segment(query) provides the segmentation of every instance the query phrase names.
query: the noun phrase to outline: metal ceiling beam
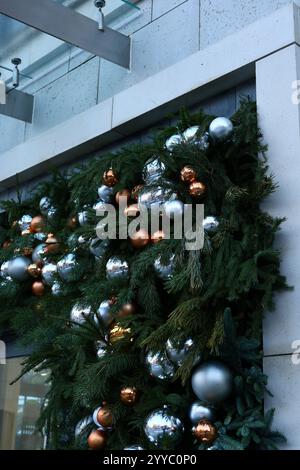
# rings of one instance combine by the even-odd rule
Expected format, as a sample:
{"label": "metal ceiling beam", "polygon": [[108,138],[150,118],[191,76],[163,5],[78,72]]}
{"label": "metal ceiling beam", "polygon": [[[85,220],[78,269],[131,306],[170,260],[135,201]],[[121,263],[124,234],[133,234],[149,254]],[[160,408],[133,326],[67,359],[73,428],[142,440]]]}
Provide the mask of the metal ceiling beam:
{"label": "metal ceiling beam", "polygon": [[0,0],[0,13],[57,38],[121,66],[125,68],[129,68],[130,62],[130,38],[112,29],[105,26],[104,31],[99,31],[97,22],[69,8],[59,4],[51,0]]}
{"label": "metal ceiling beam", "polygon": [[34,101],[34,97],[32,95],[23,92],[16,89],[12,89],[7,93],[6,98],[6,104],[0,104],[0,114],[7,116],[26,122],[30,123],[32,122]]}

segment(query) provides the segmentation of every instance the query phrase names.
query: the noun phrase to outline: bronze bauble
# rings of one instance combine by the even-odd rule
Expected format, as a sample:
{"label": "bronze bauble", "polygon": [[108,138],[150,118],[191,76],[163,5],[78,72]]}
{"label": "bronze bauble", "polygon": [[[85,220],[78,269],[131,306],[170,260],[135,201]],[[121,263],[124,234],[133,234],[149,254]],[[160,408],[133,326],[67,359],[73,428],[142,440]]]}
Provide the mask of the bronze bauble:
{"label": "bronze bauble", "polygon": [[112,426],[113,422],[113,417],[112,413],[110,409],[107,405],[104,405],[104,406],[100,408],[97,414],[97,420],[100,425],[106,428],[110,428]]}
{"label": "bronze bauble", "polygon": [[190,186],[189,188],[189,192],[192,197],[200,197],[204,195],[206,191],[206,185],[203,183],[198,181],[194,181]]}
{"label": "bronze bauble", "polygon": [[134,247],[139,249],[144,247],[149,243],[150,239],[148,232],[144,229],[140,229],[131,236],[131,242]]}
{"label": "bronze bauble", "polygon": [[30,276],[34,278],[38,278],[41,274],[41,269],[37,264],[33,263],[28,266],[27,271]]}
{"label": "bronze bauble", "polygon": [[206,419],[202,419],[194,429],[193,431],[196,438],[199,442],[206,444],[212,444],[215,440],[217,437],[218,431],[217,433],[217,428],[208,420]]}
{"label": "bronze bauble", "polygon": [[38,297],[42,297],[44,295],[45,291],[45,285],[40,281],[35,281],[32,285],[32,291],[33,295],[37,296]]}
{"label": "bronze bauble", "polygon": [[135,313],[136,309],[135,305],[131,303],[126,303],[128,304],[124,304],[121,309],[117,315],[117,317],[118,319],[133,315]]}
{"label": "bronze bauble", "polygon": [[30,232],[33,233],[41,232],[43,229],[45,225],[45,223],[44,218],[40,215],[38,215],[33,218],[30,225]]}
{"label": "bronze bauble", "polygon": [[114,185],[118,183],[118,177],[116,172],[115,172],[112,168],[104,172],[103,177],[103,184],[109,187],[113,187]]}
{"label": "bronze bauble", "polygon": [[126,198],[127,201],[127,203],[131,196],[131,192],[127,189],[124,189],[117,192],[115,198],[118,205],[121,197]]}
{"label": "bronze bauble", "polygon": [[129,406],[133,405],[137,402],[138,398],[138,391],[136,387],[126,386],[127,387],[123,387],[120,392],[120,399],[124,404]]}
{"label": "bronze bauble", "polygon": [[57,238],[51,233],[49,233],[45,243],[46,243],[45,253],[52,255],[59,253],[60,249],[60,244]]}
{"label": "bronze bauble", "polygon": [[195,170],[190,166],[185,166],[181,171],[181,180],[186,183],[191,183],[195,181],[197,177],[197,174]]}
{"label": "bronze bauble", "polygon": [[106,446],[107,440],[107,436],[106,432],[99,429],[92,431],[88,438],[88,445],[90,449],[95,450],[101,450]]}

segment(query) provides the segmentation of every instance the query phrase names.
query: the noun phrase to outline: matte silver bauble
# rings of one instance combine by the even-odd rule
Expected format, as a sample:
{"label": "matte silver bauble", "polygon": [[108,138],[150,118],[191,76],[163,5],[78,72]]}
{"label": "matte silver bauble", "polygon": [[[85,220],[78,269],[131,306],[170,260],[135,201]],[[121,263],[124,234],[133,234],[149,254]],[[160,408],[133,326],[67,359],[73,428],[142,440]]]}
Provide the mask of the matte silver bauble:
{"label": "matte silver bauble", "polygon": [[97,316],[95,316],[96,323],[98,321],[98,317],[101,318],[102,322],[105,327],[109,327],[113,320],[113,316],[111,312],[112,303],[108,300],[104,300],[100,305],[97,311]]}
{"label": "matte silver bauble", "polygon": [[29,277],[29,275],[27,271],[28,266],[32,263],[31,262],[28,257],[22,256],[18,256],[13,259],[9,261],[9,263],[7,273],[8,271],[8,276],[14,280],[12,281],[18,282],[22,282],[26,281]]}
{"label": "matte silver bauble", "polygon": [[32,259],[33,263],[40,265],[45,263],[45,262],[47,258],[45,250],[46,250],[47,246],[46,244],[42,243],[38,245],[37,245],[32,254]]}
{"label": "matte silver bauble", "polygon": [[61,296],[63,292],[61,283],[57,281],[55,281],[52,286],[51,289],[52,295],[57,296]]}
{"label": "matte silver bauble", "polygon": [[233,377],[229,368],[221,362],[215,361],[210,361],[201,365],[193,372],[192,379],[192,388],[195,394],[199,399],[213,404],[221,402],[227,399],[231,393],[233,382]]}
{"label": "matte silver bauble", "polygon": [[42,197],[39,204],[40,211],[42,214],[46,216],[48,211],[52,206],[52,203],[49,197]]}
{"label": "matte silver bauble", "polygon": [[150,442],[159,447],[163,444],[165,446],[174,446],[179,443],[182,438],[184,430],[181,420],[177,417],[171,414],[168,410],[164,408],[165,409],[154,410],[147,418],[144,427],[145,434]]}
{"label": "matte silver bauble", "polygon": [[1,264],[0,277],[5,279],[6,278],[10,275],[8,273],[9,261],[6,261]]}
{"label": "matte silver bauble", "polygon": [[217,217],[211,216],[207,216],[203,221],[203,227],[206,232],[211,232],[213,233],[217,231],[219,226],[219,222]]}
{"label": "matte silver bauble", "polygon": [[129,267],[127,262],[115,256],[109,259],[106,265],[106,275],[107,279],[113,280],[120,279],[127,279],[129,275]]}
{"label": "matte silver bauble", "polygon": [[109,187],[105,185],[102,185],[102,186],[98,188],[98,195],[101,200],[106,203],[110,203],[112,200],[114,191],[112,187]]}
{"label": "matte silver bauble", "polygon": [[144,450],[141,446],[137,445],[131,445],[126,447],[122,450],[131,451],[140,451]]}
{"label": "matte silver bauble", "polygon": [[175,370],[173,363],[172,364],[164,352],[153,353],[151,351],[146,354],[146,364],[148,368],[149,372],[151,376],[157,379],[164,380],[170,379],[174,376]]}
{"label": "matte silver bauble", "polygon": [[75,437],[77,438],[85,431],[87,427],[93,423],[93,419],[92,416],[87,416],[78,422],[75,428]]}
{"label": "matte silver bauble", "polygon": [[168,201],[164,204],[164,208],[165,214],[168,218],[172,220],[175,219],[182,217],[184,212],[184,203],[181,201],[177,199],[169,201]]}
{"label": "matte silver bauble", "polygon": [[156,186],[158,187],[145,188],[139,193],[138,198],[138,204],[139,208],[142,205],[148,208],[153,208],[153,206],[158,206],[172,200],[176,200],[178,196],[172,189],[168,188],[164,188],[160,186]]}
{"label": "matte silver bauble", "polygon": [[205,419],[209,420],[211,422],[215,422],[216,418],[216,411],[213,407],[204,406],[202,402],[198,401],[195,401],[192,405],[189,411],[189,415],[190,419],[193,424],[198,424],[200,420]]}
{"label": "matte silver bauble", "polygon": [[57,265],[53,263],[47,263],[43,266],[42,271],[42,275],[43,279],[48,286],[52,286],[54,284],[57,272]]}
{"label": "matte silver bauble", "polygon": [[166,168],[165,164],[161,161],[159,157],[153,157],[147,161],[144,166],[143,171],[143,178],[145,183],[148,184],[152,184],[161,179],[163,176],[166,170]]}
{"label": "matte silver bauble", "polygon": [[228,118],[224,117],[220,117],[215,119],[214,119],[210,125],[209,130],[210,135],[213,140],[221,142],[227,141],[232,135],[234,129],[233,124]]}
{"label": "matte silver bauble", "polygon": [[71,321],[76,323],[79,324],[83,324],[90,315],[92,311],[92,310],[91,306],[87,306],[80,303],[76,303],[73,307],[71,311],[70,317]]}
{"label": "matte silver bauble", "polygon": [[158,277],[163,280],[168,280],[172,278],[174,272],[175,266],[175,256],[173,253],[169,259],[166,264],[162,263],[161,256],[160,256],[155,260],[154,265],[154,269]]}
{"label": "matte silver bauble", "polygon": [[173,135],[169,138],[167,140],[165,144],[166,149],[171,152],[172,152],[175,147],[181,144],[182,144],[183,140],[182,136],[178,134],[174,134],[176,135]]}
{"label": "matte silver bauble", "polygon": [[103,258],[103,257],[106,253],[109,246],[109,240],[102,240],[98,238],[96,238],[91,240],[89,247],[90,252],[99,260]]}
{"label": "matte silver bauble", "polygon": [[179,366],[181,366],[189,353],[190,353],[194,345],[193,340],[190,338],[186,340],[176,340],[168,339],[167,343],[166,344],[166,351],[167,355],[171,362]]}
{"label": "matte silver bauble", "polygon": [[106,342],[101,340],[97,340],[95,343],[96,354],[98,359],[100,359],[104,357],[107,353],[107,344]]}
{"label": "matte silver bauble", "polygon": [[88,225],[89,223],[89,212],[85,210],[84,210],[80,212],[79,212],[77,216],[78,218],[78,222],[80,225],[81,226]]}
{"label": "matte silver bauble", "polygon": [[65,256],[57,263],[57,267],[58,273],[62,280],[66,282],[78,281],[81,277],[82,275],[82,271],[74,253],[70,253]]}
{"label": "matte silver bauble", "polygon": [[31,224],[32,218],[30,215],[23,215],[19,221],[18,222],[19,227],[21,231],[24,231],[29,229]]}

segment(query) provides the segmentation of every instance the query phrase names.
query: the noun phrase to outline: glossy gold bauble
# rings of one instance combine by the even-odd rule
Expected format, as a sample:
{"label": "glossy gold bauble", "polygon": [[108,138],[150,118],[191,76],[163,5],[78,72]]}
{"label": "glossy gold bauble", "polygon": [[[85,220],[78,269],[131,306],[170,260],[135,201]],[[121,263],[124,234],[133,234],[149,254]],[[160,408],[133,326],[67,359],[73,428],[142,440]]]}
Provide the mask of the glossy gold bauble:
{"label": "glossy gold bauble", "polygon": [[197,177],[197,174],[195,170],[190,166],[185,166],[181,171],[181,180],[186,183],[191,183],[195,181]]}
{"label": "glossy gold bauble", "polygon": [[126,198],[127,203],[131,196],[131,192],[127,189],[124,189],[117,192],[115,197],[117,205],[120,201],[120,197],[125,198]]}
{"label": "glossy gold bauble", "polygon": [[123,387],[120,392],[120,399],[124,404],[129,406],[133,405],[137,402],[138,398],[138,391],[136,387],[126,386],[128,387]]}
{"label": "glossy gold bauble", "polygon": [[196,438],[199,442],[206,444],[212,444],[215,440],[217,437],[217,430],[215,426],[209,420],[205,419],[202,419],[194,429],[193,431]]}
{"label": "glossy gold bauble", "polygon": [[158,230],[160,231],[157,231],[151,235],[151,242],[155,244],[156,244],[165,239],[165,234],[162,230]]}
{"label": "glossy gold bauble", "polygon": [[45,223],[44,218],[40,215],[38,215],[33,218],[30,225],[30,232],[33,233],[41,232],[43,229],[45,225]]}
{"label": "glossy gold bauble", "polygon": [[60,244],[57,238],[51,233],[49,233],[47,238],[45,243],[46,243],[47,247],[46,245],[45,252],[48,254],[54,255],[58,253],[60,250]]}
{"label": "glossy gold bauble", "polygon": [[107,434],[103,431],[99,429],[97,430],[93,430],[89,436],[88,439],[88,445],[90,449],[95,450],[101,450],[106,446],[107,440]]}
{"label": "glossy gold bauble", "polygon": [[45,285],[40,281],[35,281],[32,285],[32,291],[33,295],[37,296],[38,297],[42,297],[44,295],[45,291]]}
{"label": "glossy gold bauble", "polygon": [[41,269],[37,264],[33,263],[28,266],[27,271],[30,276],[34,278],[38,278],[41,274]]}
{"label": "glossy gold bauble", "polygon": [[113,417],[112,413],[110,409],[106,404],[105,406],[101,407],[98,412],[97,415],[97,420],[100,425],[106,428],[110,428],[112,426],[113,422]]}
{"label": "glossy gold bauble", "polygon": [[131,335],[131,329],[129,328],[125,328],[119,325],[120,324],[115,324],[109,333],[109,340],[112,345],[116,344],[119,341],[125,339],[130,339]]}
{"label": "glossy gold bauble", "polygon": [[206,186],[204,183],[196,181],[195,181],[190,185],[189,190],[189,192],[192,197],[201,197],[205,194],[206,190]]}
{"label": "glossy gold bauble", "polygon": [[134,187],[131,193],[131,197],[132,195],[133,200],[137,201],[138,199],[139,192],[143,189],[143,185],[138,185]]}
{"label": "glossy gold bauble", "polygon": [[131,303],[126,303],[128,304],[124,304],[121,309],[117,315],[117,317],[118,319],[133,315],[135,313],[136,309],[135,305]]}
{"label": "glossy gold bauble", "polygon": [[138,205],[139,204],[133,204],[124,209],[124,215],[128,217],[137,217],[140,212]]}
{"label": "glossy gold bauble", "polygon": [[118,183],[118,176],[116,172],[112,169],[108,169],[110,170],[105,171],[103,175],[103,184],[109,187],[113,187],[114,185]]}
{"label": "glossy gold bauble", "polygon": [[131,237],[131,242],[134,247],[139,249],[144,247],[149,243],[150,239],[148,232],[144,229],[140,229],[140,230],[134,233]]}

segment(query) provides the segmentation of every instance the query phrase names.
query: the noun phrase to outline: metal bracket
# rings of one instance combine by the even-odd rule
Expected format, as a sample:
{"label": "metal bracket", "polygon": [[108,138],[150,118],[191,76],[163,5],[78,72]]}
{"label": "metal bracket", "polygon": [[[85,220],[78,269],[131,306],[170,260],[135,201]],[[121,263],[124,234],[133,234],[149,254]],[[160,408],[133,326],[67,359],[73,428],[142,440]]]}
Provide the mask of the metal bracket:
{"label": "metal bracket", "polygon": [[51,0],[0,0],[0,13],[12,18],[25,24],[89,52],[93,54],[104,58],[125,68],[129,68],[130,64],[130,38],[108,27],[103,24],[103,30],[99,30],[99,24],[93,20],[71,9]]}

